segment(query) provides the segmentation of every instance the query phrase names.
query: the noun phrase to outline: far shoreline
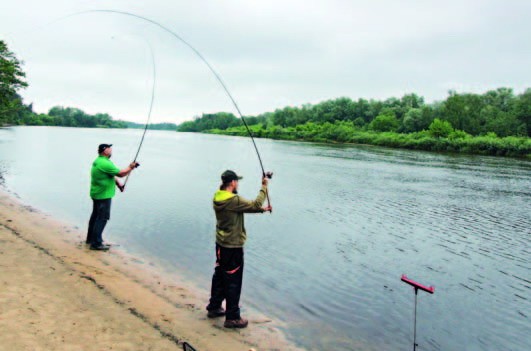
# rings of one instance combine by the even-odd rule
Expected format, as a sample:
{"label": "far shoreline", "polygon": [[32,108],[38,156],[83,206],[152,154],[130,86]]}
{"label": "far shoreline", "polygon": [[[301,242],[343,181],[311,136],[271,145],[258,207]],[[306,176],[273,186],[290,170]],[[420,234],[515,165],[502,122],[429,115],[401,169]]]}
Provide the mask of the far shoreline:
{"label": "far shoreline", "polygon": [[[461,151],[449,150],[435,150],[421,147],[416,148],[398,145],[399,146],[384,144],[376,144],[357,142],[344,142],[330,139],[320,140],[315,140],[300,138],[275,138],[259,136],[253,134],[254,138],[280,141],[310,143],[326,145],[347,146],[365,146],[415,152],[426,152],[443,155],[458,156],[456,155],[479,156],[487,156],[499,158],[504,158],[528,161],[531,161],[531,152],[515,155],[498,154],[490,152]],[[148,130],[163,132],[216,135],[247,138],[249,135],[241,135],[241,133],[229,132],[222,130],[215,131],[209,130],[195,132],[163,129],[150,129],[148,126]],[[123,130],[136,130],[140,131],[143,129],[137,128],[113,128],[91,127],[36,125],[2,125],[0,128],[5,129],[16,127],[41,127],[82,129]],[[531,144],[531,138],[527,138],[526,143]],[[374,136],[386,134],[384,133],[379,133]],[[402,135],[409,135],[407,134],[399,134]],[[503,138],[496,138],[501,140]],[[433,140],[438,140],[434,138]]]}
{"label": "far shoreline", "polygon": [[[437,155],[454,156],[477,157],[489,157],[495,159],[512,159],[522,161],[531,161],[531,152],[525,156],[506,156],[486,154],[476,153],[441,151],[396,147],[363,143],[341,142],[330,140],[324,141],[320,141],[301,139],[286,139],[278,138],[260,137],[254,136],[255,139],[260,139],[283,142],[289,142],[304,143],[328,146],[335,146],[354,147],[359,146],[387,150],[395,150],[415,153],[420,152],[428,153]],[[248,136],[228,133],[212,133],[207,131],[201,132],[179,132],[177,133],[192,134],[214,135],[218,136],[227,137],[250,138]]]}
{"label": "far shoreline", "polygon": [[[397,145],[399,146],[385,144],[348,142],[344,142],[330,139],[320,140],[315,140],[300,138],[275,138],[258,136],[253,134],[253,138],[262,139],[299,142],[310,143],[314,143],[326,145],[333,145],[356,146],[358,145],[385,148],[389,149],[410,151],[415,152],[419,151],[447,155],[459,155],[482,156],[488,156],[500,158],[508,158],[531,161],[531,152],[520,155],[514,155],[496,154],[485,152],[462,151],[448,150],[436,150],[425,148],[412,148],[412,147]],[[225,130],[215,131],[207,130],[209,131],[191,132],[185,132],[188,133],[194,133],[240,137],[249,137],[246,135],[241,135],[240,133],[226,132]],[[527,138],[526,142],[531,144],[531,138]],[[374,136],[384,135],[386,133],[378,133]],[[398,134],[401,135],[409,135],[407,134]]]}

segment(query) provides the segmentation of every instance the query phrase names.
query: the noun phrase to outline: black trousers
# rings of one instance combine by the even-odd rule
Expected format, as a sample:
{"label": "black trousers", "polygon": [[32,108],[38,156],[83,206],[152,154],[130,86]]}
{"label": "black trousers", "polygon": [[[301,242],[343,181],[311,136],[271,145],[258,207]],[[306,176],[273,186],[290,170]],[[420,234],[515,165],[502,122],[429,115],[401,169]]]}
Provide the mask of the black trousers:
{"label": "black trousers", "polygon": [[97,200],[93,199],[93,210],[89,222],[87,235],[86,242],[91,244],[93,246],[97,246],[102,245],[103,241],[102,236],[103,231],[107,223],[110,218],[111,200],[109,197],[109,199]]}
{"label": "black trousers", "polygon": [[244,253],[243,248],[226,248],[216,244],[216,265],[212,280],[211,295],[210,301],[207,310],[214,310],[221,307],[223,300],[226,300],[226,319],[231,320],[240,319],[240,313],[239,302],[241,293],[244,264]]}

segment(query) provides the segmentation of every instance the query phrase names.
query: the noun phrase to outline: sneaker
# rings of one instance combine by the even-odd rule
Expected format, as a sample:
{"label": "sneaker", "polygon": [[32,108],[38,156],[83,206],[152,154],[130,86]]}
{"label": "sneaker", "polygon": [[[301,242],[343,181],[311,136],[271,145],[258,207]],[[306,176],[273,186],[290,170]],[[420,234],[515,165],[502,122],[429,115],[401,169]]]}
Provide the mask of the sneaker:
{"label": "sneaker", "polygon": [[207,314],[207,317],[210,318],[215,318],[223,316],[225,316],[225,310],[221,307],[213,310],[209,310]]}
{"label": "sneaker", "polygon": [[109,250],[109,246],[102,245],[96,246],[91,245],[90,248],[90,250],[107,251]]}
{"label": "sneaker", "polygon": [[225,320],[224,325],[225,328],[243,328],[247,327],[248,323],[248,320],[241,318],[234,320]]}

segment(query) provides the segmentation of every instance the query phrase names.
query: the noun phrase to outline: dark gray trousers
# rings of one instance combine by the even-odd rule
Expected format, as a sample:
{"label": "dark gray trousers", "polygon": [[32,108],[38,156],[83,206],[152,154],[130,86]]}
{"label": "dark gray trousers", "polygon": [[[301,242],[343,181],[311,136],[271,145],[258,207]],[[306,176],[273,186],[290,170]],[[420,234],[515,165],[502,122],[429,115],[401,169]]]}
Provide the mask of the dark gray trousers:
{"label": "dark gray trousers", "polygon": [[97,200],[93,199],[93,210],[89,222],[88,230],[87,234],[86,243],[90,244],[93,246],[99,246],[103,244],[102,234],[107,222],[110,218],[111,199]]}

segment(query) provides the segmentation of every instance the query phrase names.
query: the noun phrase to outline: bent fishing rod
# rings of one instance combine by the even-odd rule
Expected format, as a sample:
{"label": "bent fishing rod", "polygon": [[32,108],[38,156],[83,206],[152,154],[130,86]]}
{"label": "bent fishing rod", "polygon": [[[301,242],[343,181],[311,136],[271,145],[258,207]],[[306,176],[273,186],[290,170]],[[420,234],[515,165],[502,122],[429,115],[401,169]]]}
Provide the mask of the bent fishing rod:
{"label": "bent fishing rod", "polygon": [[[154,100],[155,95],[156,75],[156,67],[154,54],[153,49],[150,43],[146,41],[147,44],[150,50],[150,53],[152,65],[152,90],[150,104],[147,121],[145,125],[141,140],[136,153],[133,163],[136,163],[139,154],[147,131],[149,126]],[[123,186],[124,190],[128,180],[131,173],[126,176]]]}
{"label": "bent fishing rod", "polygon": [[[57,21],[84,14],[95,13],[105,13],[118,14],[128,16],[148,22],[160,28],[168,33],[192,50],[196,55],[209,69],[216,78],[230,99],[245,127],[250,137],[257,155],[263,177],[271,179],[273,174],[272,172],[266,172],[263,165],[262,159],[251,131],[237,103],[219,74],[198,50],[187,41],[167,27],[151,19],[125,11],[113,10],[97,9],[95,10],[90,10],[74,13],[56,20]],[[268,205],[270,207],[270,199],[268,191],[266,189],[266,194]],[[145,129],[147,131],[147,124]],[[137,154],[140,150],[140,147]]]}

